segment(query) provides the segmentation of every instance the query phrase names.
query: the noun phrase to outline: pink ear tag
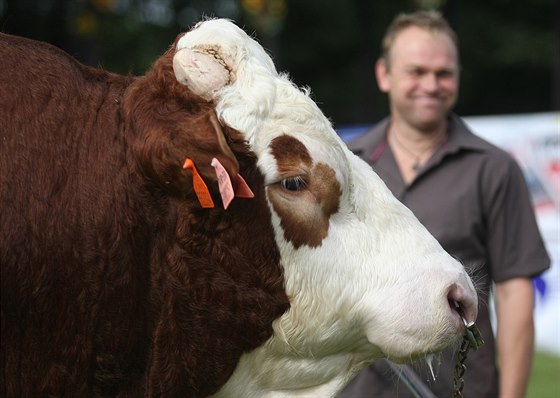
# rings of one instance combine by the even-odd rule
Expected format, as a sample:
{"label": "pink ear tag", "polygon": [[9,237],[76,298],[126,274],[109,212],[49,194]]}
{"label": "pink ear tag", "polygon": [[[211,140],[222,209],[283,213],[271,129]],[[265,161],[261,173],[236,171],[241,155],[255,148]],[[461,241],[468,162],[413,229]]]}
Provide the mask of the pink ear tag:
{"label": "pink ear tag", "polygon": [[237,177],[237,189],[235,193],[236,198],[237,197],[246,198],[254,198],[254,194],[245,181],[242,176],[238,174]]}
{"label": "pink ear tag", "polygon": [[236,190],[234,192],[229,175],[217,158],[213,158],[211,164],[214,168],[218,179],[218,184],[225,210],[229,205],[234,197],[249,198],[254,198],[254,194],[246,182],[241,175],[237,174],[236,178],[237,186]]}
{"label": "pink ear tag", "polygon": [[224,209],[227,209],[234,197],[234,193],[230,178],[227,172],[221,163],[215,158],[213,158],[210,165],[214,167],[217,176],[220,194],[221,194]]}

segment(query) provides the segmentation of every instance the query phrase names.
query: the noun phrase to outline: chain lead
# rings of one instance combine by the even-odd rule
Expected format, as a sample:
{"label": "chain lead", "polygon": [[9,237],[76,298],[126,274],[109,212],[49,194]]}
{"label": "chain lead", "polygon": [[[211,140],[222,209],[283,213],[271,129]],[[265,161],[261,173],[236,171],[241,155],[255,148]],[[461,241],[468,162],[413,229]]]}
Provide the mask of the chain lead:
{"label": "chain lead", "polygon": [[465,364],[466,359],[471,346],[471,343],[467,335],[465,335],[462,342],[459,350],[456,364],[454,369],[453,392],[452,398],[463,398],[464,378],[463,378],[467,368]]}
{"label": "chain lead", "polygon": [[462,319],[466,327],[466,332],[463,338],[458,354],[457,360],[454,371],[453,392],[452,398],[463,398],[462,391],[464,387],[464,378],[463,378],[467,368],[465,364],[469,350],[472,349],[476,351],[484,344],[480,331],[474,322],[468,324],[461,312]]}

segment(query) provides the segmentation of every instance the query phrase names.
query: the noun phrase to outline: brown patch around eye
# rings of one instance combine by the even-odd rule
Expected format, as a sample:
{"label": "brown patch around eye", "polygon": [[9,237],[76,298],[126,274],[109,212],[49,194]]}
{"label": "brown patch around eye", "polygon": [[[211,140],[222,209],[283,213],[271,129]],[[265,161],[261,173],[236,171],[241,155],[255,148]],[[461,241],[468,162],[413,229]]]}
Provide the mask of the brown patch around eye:
{"label": "brown patch around eye", "polygon": [[[270,145],[270,149],[272,154],[276,160],[279,173],[282,175],[289,175],[302,164],[311,167],[312,163],[312,159],[307,149],[303,143],[295,138],[288,135],[283,135],[273,139]],[[302,170],[300,166],[298,170]]]}
{"label": "brown patch around eye", "polygon": [[323,213],[328,217],[337,212],[339,208],[341,192],[340,184],[337,179],[335,170],[323,163],[319,163],[313,168],[312,179],[312,183],[310,188],[314,194],[318,197],[318,200],[322,207]]}
{"label": "brown patch around eye", "polygon": [[330,216],[338,211],[340,203],[341,187],[336,177],[335,170],[326,164],[319,163],[312,167],[312,159],[306,147],[297,139],[287,136],[282,136],[275,139],[271,146],[271,150],[277,162],[280,173],[284,175],[288,175],[295,170],[301,170],[310,169],[308,185],[304,191],[293,192],[284,190],[279,183],[268,187],[268,196],[275,211],[280,216],[280,222],[286,240],[290,241],[296,249],[304,245],[311,247],[319,247],[328,234]]}

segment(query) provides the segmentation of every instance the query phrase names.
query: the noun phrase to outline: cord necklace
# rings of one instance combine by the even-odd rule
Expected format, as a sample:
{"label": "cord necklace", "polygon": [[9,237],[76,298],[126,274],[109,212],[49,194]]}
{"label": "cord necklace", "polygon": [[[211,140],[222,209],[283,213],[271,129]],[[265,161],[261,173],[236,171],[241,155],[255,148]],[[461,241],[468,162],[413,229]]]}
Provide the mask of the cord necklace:
{"label": "cord necklace", "polygon": [[423,167],[422,160],[425,155],[430,152],[433,153],[439,146],[445,142],[447,138],[447,134],[445,134],[432,145],[425,149],[419,153],[414,152],[402,143],[394,129],[391,132],[395,142],[399,147],[411,156],[414,160],[412,167],[413,172],[417,172]]}

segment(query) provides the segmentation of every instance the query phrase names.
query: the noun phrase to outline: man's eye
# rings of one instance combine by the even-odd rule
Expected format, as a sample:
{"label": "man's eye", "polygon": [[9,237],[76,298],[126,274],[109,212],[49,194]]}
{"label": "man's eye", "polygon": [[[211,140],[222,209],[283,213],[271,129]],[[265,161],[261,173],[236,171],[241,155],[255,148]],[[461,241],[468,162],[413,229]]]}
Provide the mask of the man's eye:
{"label": "man's eye", "polygon": [[282,188],[289,191],[300,191],[305,189],[307,184],[303,177],[299,176],[295,176],[297,177],[283,179],[280,183]]}
{"label": "man's eye", "polygon": [[446,71],[441,71],[437,73],[437,77],[441,79],[447,79],[453,77],[454,77],[454,72],[445,70]]}

